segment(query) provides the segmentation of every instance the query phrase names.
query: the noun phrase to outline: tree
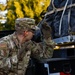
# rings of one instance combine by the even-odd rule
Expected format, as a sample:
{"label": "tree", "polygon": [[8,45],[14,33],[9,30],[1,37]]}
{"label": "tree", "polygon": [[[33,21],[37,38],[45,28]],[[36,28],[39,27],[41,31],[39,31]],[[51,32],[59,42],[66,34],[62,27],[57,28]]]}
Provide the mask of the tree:
{"label": "tree", "polygon": [[14,22],[15,24],[15,19],[18,18],[28,17],[33,18],[37,21],[35,22],[38,23],[41,19],[40,13],[41,14],[44,10],[46,13],[46,10],[50,2],[50,0],[8,0],[7,3],[7,11],[8,9],[7,18],[7,22],[5,24],[5,28],[6,30],[13,29],[14,29],[14,24],[15,26]]}

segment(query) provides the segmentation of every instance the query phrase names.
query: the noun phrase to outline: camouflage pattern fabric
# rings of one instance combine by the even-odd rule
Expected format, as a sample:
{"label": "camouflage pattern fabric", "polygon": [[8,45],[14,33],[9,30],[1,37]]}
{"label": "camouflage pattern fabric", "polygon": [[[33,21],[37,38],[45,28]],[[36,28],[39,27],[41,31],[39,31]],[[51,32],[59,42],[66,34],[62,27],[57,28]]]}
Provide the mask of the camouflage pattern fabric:
{"label": "camouflage pattern fabric", "polygon": [[[51,58],[53,54],[53,51],[54,43],[51,39],[45,40],[45,50],[43,53],[43,48],[42,43],[36,43],[31,41],[31,40],[22,44],[23,45],[20,45],[18,40],[14,32],[13,34],[6,36],[0,39],[0,75],[6,75],[4,74],[11,75],[25,75],[26,68],[27,68],[30,57],[30,55],[31,55],[36,58],[38,59]],[[19,53],[22,49],[23,51],[21,55],[19,55]]]}
{"label": "camouflage pattern fabric", "polygon": [[36,30],[35,26],[34,28],[35,24],[35,20],[30,18],[18,18],[17,20],[16,18],[15,25],[15,30],[19,30],[17,31],[21,30],[32,29]]}

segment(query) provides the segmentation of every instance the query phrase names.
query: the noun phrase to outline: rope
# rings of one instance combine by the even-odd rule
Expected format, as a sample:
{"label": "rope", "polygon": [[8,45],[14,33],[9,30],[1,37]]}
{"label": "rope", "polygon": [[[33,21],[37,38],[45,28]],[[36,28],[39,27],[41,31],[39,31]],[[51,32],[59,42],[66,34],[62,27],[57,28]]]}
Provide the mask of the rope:
{"label": "rope", "polygon": [[65,5],[64,8],[64,9],[61,16],[59,27],[59,37],[61,34],[61,29],[62,21],[66,8],[69,1],[70,0],[67,0]]}

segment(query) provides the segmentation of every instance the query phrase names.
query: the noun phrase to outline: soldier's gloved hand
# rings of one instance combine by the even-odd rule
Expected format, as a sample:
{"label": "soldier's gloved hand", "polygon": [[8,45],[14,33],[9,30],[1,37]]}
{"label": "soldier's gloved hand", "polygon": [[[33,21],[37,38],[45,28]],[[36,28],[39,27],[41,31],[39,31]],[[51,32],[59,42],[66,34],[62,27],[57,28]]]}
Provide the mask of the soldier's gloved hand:
{"label": "soldier's gloved hand", "polygon": [[51,38],[51,28],[45,21],[42,25],[42,26],[41,30],[44,38],[45,39]]}

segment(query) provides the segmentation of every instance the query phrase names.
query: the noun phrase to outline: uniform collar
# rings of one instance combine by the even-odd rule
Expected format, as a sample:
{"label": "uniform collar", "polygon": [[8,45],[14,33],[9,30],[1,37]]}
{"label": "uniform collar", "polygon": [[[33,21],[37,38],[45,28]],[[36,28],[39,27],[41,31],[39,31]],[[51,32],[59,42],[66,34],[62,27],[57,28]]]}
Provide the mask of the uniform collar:
{"label": "uniform collar", "polygon": [[21,48],[21,44],[20,44],[16,34],[14,31],[12,38],[14,42],[14,44],[15,44],[17,48]]}

